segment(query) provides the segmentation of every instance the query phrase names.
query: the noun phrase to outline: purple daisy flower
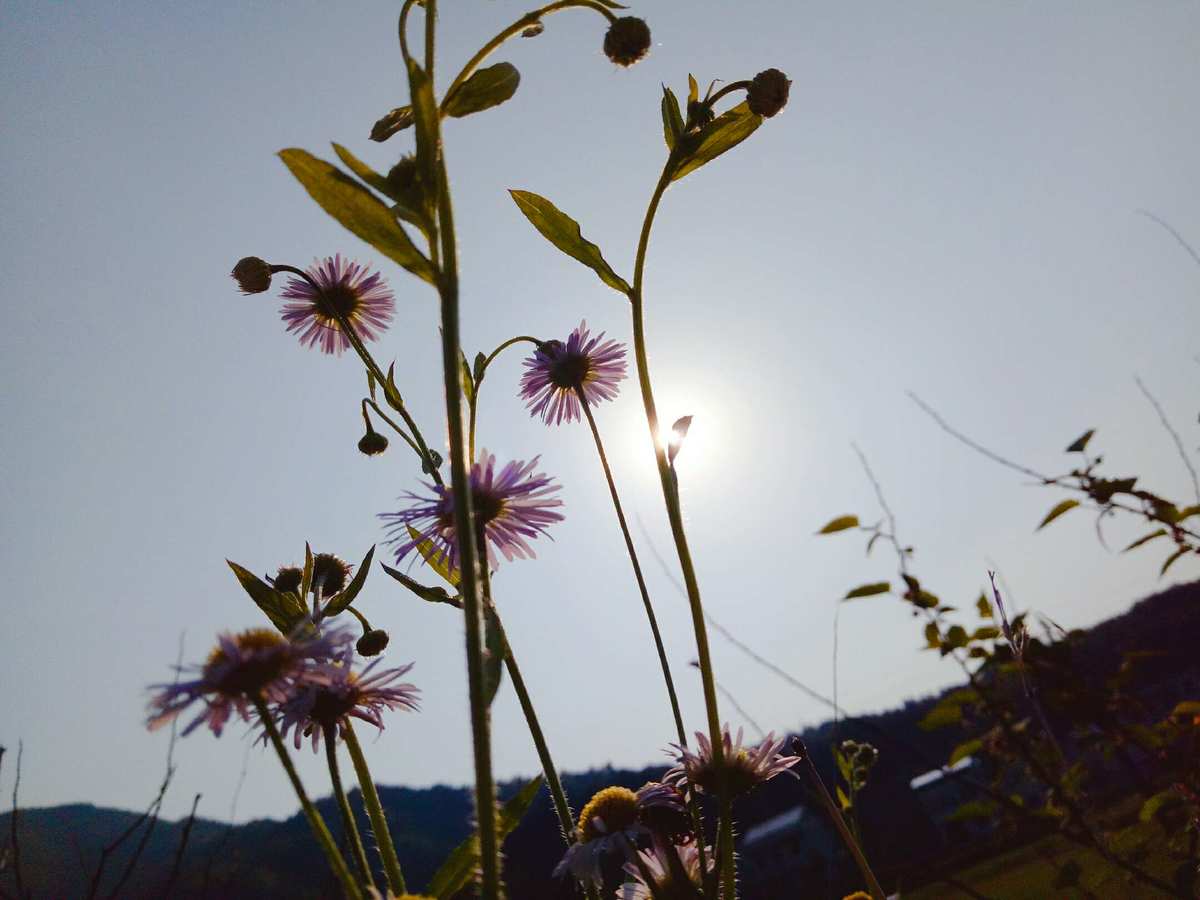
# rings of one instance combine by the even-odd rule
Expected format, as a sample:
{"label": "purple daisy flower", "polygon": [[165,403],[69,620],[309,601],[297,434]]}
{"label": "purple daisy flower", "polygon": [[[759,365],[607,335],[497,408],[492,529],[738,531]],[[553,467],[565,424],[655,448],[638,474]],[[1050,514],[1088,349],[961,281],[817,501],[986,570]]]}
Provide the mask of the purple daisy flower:
{"label": "purple daisy flower", "polygon": [[[516,558],[532,558],[536,555],[527,540],[545,534],[548,526],[563,519],[563,515],[555,510],[563,501],[549,496],[560,490],[549,475],[534,472],[539,457],[528,462],[512,461],[496,472],[496,457],[481,449],[479,460],[473,464],[469,478],[475,516],[483,522],[489,565],[494,569],[497,563],[496,550],[509,562]],[[398,563],[420,543],[407,532],[409,525],[434,546],[434,559],[454,570],[458,564],[458,549],[454,518],[452,487],[425,483],[433,496],[422,496],[408,491],[404,497],[415,502],[410,508],[399,512],[379,514],[388,524],[389,544],[396,544],[395,557]]]}
{"label": "purple daisy flower", "polygon": [[[700,900],[703,896],[703,882],[698,848],[694,845],[679,847],[657,841],[650,849],[639,851],[637,858],[624,866],[627,879],[616,895],[621,900],[650,900],[657,897],[666,900]],[[715,857],[710,846],[705,856],[710,876],[715,867]]]}
{"label": "purple daisy flower", "polygon": [[[797,756],[781,756],[780,751],[786,743],[786,738],[775,739],[773,731],[756,745],[743,746],[743,729],[739,728],[735,741],[726,723],[722,730],[723,765],[731,794],[737,796],[789,769],[801,759]],[[664,783],[673,784],[683,790],[693,787],[705,793],[716,794],[719,782],[718,771],[714,762],[710,741],[704,733],[696,732],[698,751],[694,752],[678,745],[672,745],[678,763],[666,772],[663,778]]]}
{"label": "purple daisy flower", "polygon": [[352,345],[338,320],[339,314],[350,324],[356,335],[365,340],[375,340],[391,321],[394,314],[394,297],[380,273],[368,273],[367,267],[343,258],[339,255],[315,263],[306,271],[313,283],[301,278],[290,278],[281,297],[295,301],[284,305],[280,313],[290,333],[299,333],[302,345],[319,346],[323,352],[340,354]]}
{"label": "purple daisy flower", "polygon": [[540,416],[547,425],[578,420],[582,417],[579,396],[580,391],[589,406],[595,406],[600,400],[613,400],[617,394],[617,385],[626,375],[625,347],[614,340],[605,341],[603,332],[593,337],[589,334],[585,320],[564,342],[556,340],[544,342],[524,364],[528,371],[523,374],[519,391],[532,416]]}
{"label": "purple daisy flower", "polygon": [[302,678],[294,682],[290,695],[277,708],[281,735],[286,736],[290,728],[294,730],[294,746],[299,749],[304,737],[311,736],[314,753],[326,728],[343,728],[352,716],[383,730],[382,711],[398,709],[418,710],[419,689],[411,683],[395,683],[413,667],[413,663],[371,674],[381,660],[377,658],[356,674],[352,667],[354,652],[348,647],[336,663],[327,663],[311,667]]}
{"label": "purple daisy flower", "polygon": [[352,635],[347,631],[335,631],[313,637],[295,637],[290,640],[274,630],[258,628],[236,633],[219,634],[217,644],[203,665],[188,667],[200,676],[190,681],[150,686],[158,692],[150,701],[151,714],[147,721],[148,729],[154,730],[173,720],[194,702],[202,701],[203,711],[182,731],[185,736],[206,722],[218,738],[234,712],[247,722],[256,696],[273,703],[287,699],[289,683],[304,672],[306,663],[315,659],[327,659],[338,653]]}

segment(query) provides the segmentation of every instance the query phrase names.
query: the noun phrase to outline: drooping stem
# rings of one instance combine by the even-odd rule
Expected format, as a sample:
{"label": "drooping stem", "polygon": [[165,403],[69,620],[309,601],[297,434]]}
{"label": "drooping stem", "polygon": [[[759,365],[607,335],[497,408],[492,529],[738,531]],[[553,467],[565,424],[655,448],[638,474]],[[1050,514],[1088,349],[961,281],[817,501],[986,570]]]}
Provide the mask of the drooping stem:
{"label": "drooping stem", "polygon": [[522,342],[529,342],[539,346],[543,343],[535,338],[525,335],[520,335],[505,341],[501,344],[486,357],[475,379],[474,388],[469,399],[469,451],[471,460],[475,460],[475,448],[476,416],[480,389],[487,369],[500,353],[510,347]]}
{"label": "drooping stem", "polygon": [[371,869],[353,813],[342,784],[336,751],[337,727],[326,727],[323,735],[332,788],[342,818],[344,831],[361,880],[369,887],[375,887]]}
{"label": "drooping stem", "polygon": [[362,900],[362,893],[353,878],[322,817],[308,797],[264,700],[260,697],[254,697],[254,703],[260,720],[275,750],[296,794],[316,840],[325,854],[331,868],[341,884],[346,895],[354,900]]}
{"label": "drooping stem", "polygon": [[594,417],[582,389],[576,391],[592,433],[601,465],[609,488],[610,494],[654,640],[663,674],[681,746],[687,746],[687,739],[672,675],[661,634],[649,595],[637,553],[635,549],[612,473]]}
{"label": "drooping stem", "polygon": [[[484,900],[497,900],[500,896],[500,864],[496,828],[496,798],[492,772],[489,708],[484,695],[482,597],[480,589],[479,549],[476,545],[469,475],[470,465],[462,409],[462,390],[460,356],[459,289],[456,240],[452,207],[440,133],[440,118],[433,116],[432,149],[437,176],[437,228],[440,244],[437,283],[440,299],[444,393],[446,406],[454,518],[461,573],[460,589],[463,603],[472,733],[475,768],[476,808],[480,846],[481,894]],[[434,72],[436,0],[426,0],[426,73],[431,80]]]}
{"label": "drooping stem", "polygon": [[391,892],[397,895],[405,894],[406,888],[405,882],[379,797],[365,758],[352,725],[347,721],[344,728],[344,738],[353,763],[367,813],[369,818]]}
{"label": "drooping stem", "polygon": [[719,831],[721,850],[720,870],[723,900],[735,900],[736,894],[732,813],[724,771],[724,754],[715,681],[702,602],[681,513],[675,475],[660,437],[658,416],[648,369],[644,322],[643,299],[644,272],[650,234],[657,209],[676,169],[678,155],[673,151],[668,158],[650,201],[641,230],[635,263],[633,285],[630,293],[635,359],[645,412],[654,448],[664,500],[684,580],[692,617],[714,764],[719,774],[718,792],[721,812]]}

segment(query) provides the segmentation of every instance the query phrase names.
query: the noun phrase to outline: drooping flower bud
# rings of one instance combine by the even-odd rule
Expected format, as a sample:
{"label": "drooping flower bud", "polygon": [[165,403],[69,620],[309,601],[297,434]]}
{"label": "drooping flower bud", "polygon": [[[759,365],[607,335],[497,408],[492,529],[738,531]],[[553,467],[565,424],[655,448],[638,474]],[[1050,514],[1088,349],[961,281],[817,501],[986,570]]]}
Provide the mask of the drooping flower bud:
{"label": "drooping flower bud", "polygon": [[267,262],[257,257],[245,257],[237,262],[231,273],[243,293],[248,295],[267,291],[270,287],[272,274],[271,267]]}
{"label": "drooping flower bud", "polygon": [[365,455],[372,456],[383,453],[387,448],[389,443],[387,437],[371,429],[369,429],[360,440],[357,445],[359,450]]}
{"label": "drooping flower bud", "polygon": [[747,92],[747,102],[750,110],[754,113],[769,118],[780,112],[787,102],[791,82],[784,73],[777,69],[771,68],[759,73],[754,77]]}
{"label": "drooping flower bud", "polygon": [[382,652],[388,645],[390,639],[388,633],[381,629],[372,629],[365,632],[357,641],[356,648],[359,654],[365,657],[375,656]]}
{"label": "drooping flower bud", "polygon": [[605,36],[603,47],[605,55],[614,63],[627,67],[636,63],[646,55],[651,45],[651,32],[645,21],[636,17],[627,16],[618,18],[613,22]]}

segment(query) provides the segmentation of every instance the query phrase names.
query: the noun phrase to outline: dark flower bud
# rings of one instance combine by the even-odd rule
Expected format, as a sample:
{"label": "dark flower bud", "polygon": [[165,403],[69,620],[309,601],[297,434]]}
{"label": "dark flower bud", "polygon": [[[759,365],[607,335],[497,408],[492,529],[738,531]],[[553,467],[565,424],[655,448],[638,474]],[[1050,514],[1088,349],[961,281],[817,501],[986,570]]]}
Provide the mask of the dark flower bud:
{"label": "dark flower bud", "polygon": [[319,586],[324,597],[331,597],[342,590],[346,583],[351,567],[334,554],[320,553],[313,558],[313,568],[312,581],[314,593]]}
{"label": "dark flower bud", "polygon": [[275,589],[282,592],[293,592],[298,594],[303,580],[303,574],[302,570],[296,567],[281,567],[272,582]]}
{"label": "dark flower bud", "polygon": [[703,128],[712,122],[714,118],[714,113],[710,106],[698,100],[689,100],[687,108],[688,121],[696,128]]}
{"label": "dark flower bud", "polygon": [[753,79],[747,93],[747,101],[749,108],[753,113],[769,118],[780,112],[787,102],[791,82],[784,73],[777,69],[771,68],[758,73]]}
{"label": "dark flower bud", "polygon": [[541,21],[537,21],[525,28],[521,33],[521,37],[526,38],[531,38],[536,37],[542,34],[544,30],[544,25]]}
{"label": "dark flower bud", "polygon": [[368,430],[360,440],[357,445],[359,450],[365,455],[372,456],[383,453],[388,447],[388,439],[383,435],[373,430]]}
{"label": "dark flower bud", "polygon": [[613,22],[605,36],[603,47],[605,55],[613,62],[622,66],[631,66],[643,58],[647,53],[651,44],[651,35],[649,27],[642,18],[628,17],[619,17]]}
{"label": "dark flower bud", "polygon": [[244,294],[251,294],[265,292],[270,288],[272,275],[271,266],[265,261],[257,257],[247,257],[238,261],[231,274]]}
{"label": "dark flower bud", "polygon": [[382,652],[388,645],[390,639],[388,633],[381,629],[372,629],[365,632],[356,643],[356,648],[359,654],[365,657],[375,656]]}

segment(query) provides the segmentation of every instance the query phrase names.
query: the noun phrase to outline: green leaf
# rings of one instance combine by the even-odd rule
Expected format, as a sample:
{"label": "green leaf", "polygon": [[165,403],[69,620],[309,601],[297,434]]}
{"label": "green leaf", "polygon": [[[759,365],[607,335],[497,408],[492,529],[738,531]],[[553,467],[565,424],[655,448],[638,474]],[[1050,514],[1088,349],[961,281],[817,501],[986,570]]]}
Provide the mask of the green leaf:
{"label": "green leaf", "polygon": [[314,567],[314,561],[310,544],[306,540],[305,547],[305,562],[302,571],[302,579],[300,593],[301,602],[305,602],[312,590],[312,583]]}
{"label": "green leaf", "polygon": [[1195,515],[1200,515],[1200,505],[1193,505],[1184,508],[1179,511],[1177,522],[1181,522]]}
{"label": "green leaf", "polygon": [[698,83],[694,76],[689,73],[688,78],[689,89],[688,96],[689,104],[698,101]]}
{"label": "green leaf", "polygon": [[442,588],[423,585],[402,572],[385,564],[380,563],[384,571],[407,588],[417,596],[423,600],[434,603],[445,603],[462,609],[462,602],[456,597],[452,597]]}
{"label": "green leaf", "polygon": [[673,150],[678,139],[683,133],[684,124],[678,100],[670,88],[664,85],[661,107],[665,141],[669,150]]}
{"label": "green leaf", "polygon": [[1189,552],[1189,548],[1185,547],[1181,547],[1168,557],[1163,564],[1160,570],[1160,577],[1165,574],[1174,562]]}
{"label": "green leaf", "polygon": [[980,617],[986,619],[991,619],[994,617],[992,604],[989,598],[982,592],[976,602],[976,607]]}
{"label": "green leaf", "polygon": [[518,190],[510,190],[511,195],[524,215],[543,236],[563,252],[593,269],[606,285],[628,296],[631,290],[627,282],[615,273],[604,259],[599,247],[583,237],[578,223],[562,212],[548,200],[534,193]]}
{"label": "green leaf", "polygon": [[227,560],[229,566],[246,592],[279,631],[286,635],[290,634],[298,618],[289,615],[288,610],[295,605],[296,600],[292,595],[277,591],[248,570],[234,562]]}
{"label": "green leaf", "polygon": [[412,106],[402,106],[391,110],[378,120],[373,126],[370,133],[370,140],[378,142],[386,141],[395,134],[410,127],[414,121],[414,115]]}
{"label": "green leaf", "polygon": [[750,111],[748,105],[744,102],[720,115],[705,127],[695,138],[688,137],[694,144],[674,173],[672,180],[678,180],[729,150],[750,136],[762,123],[762,117]]}
{"label": "green leaf", "polygon": [[1153,795],[1146,800],[1139,811],[1139,820],[1145,823],[1152,821],[1164,807],[1170,807],[1181,803],[1181,798],[1172,788]]}
{"label": "green leaf", "polygon": [[428,565],[438,574],[453,587],[458,588],[460,581],[460,572],[456,569],[450,569],[446,555],[435,547],[432,542],[410,525],[406,525],[408,533],[413,541],[417,542],[416,548]]}
{"label": "green leaf", "polygon": [[820,529],[816,534],[829,534],[860,526],[858,516],[852,515],[845,515],[833,519]]}
{"label": "green leaf", "polygon": [[990,818],[998,811],[995,802],[978,800],[964,802],[948,817],[948,821],[960,821],[972,819],[983,819]]}
{"label": "green leaf", "polygon": [[963,707],[975,703],[979,696],[975,690],[970,688],[963,688],[952,691],[940,698],[933,708],[919,721],[918,726],[923,730],[932,730],[961,723],[963,718]]}
{"label": "green leaf", "polygon": [[970,638],[971,641],[994,640],[999,637],[1001,633],[999,629],[993,626],[986,626],[975,629]]}
{"label": "green leaf", "polygon": [[409,79],[414,111],[416,154],[419,176],[425,188],[430,206],[437,206],[439,185],[438,148],[438,137],[440,126],[438,110],[430,78],[416,61],[409,61]]}
{"label": "green leaf", "polygon": [[941,645],[941,641],[940,632],[936,623],[930,622],[924,626],[924,634],[927,642],[926,649],[940,649]]}
{"label": "green leaf", "polygon": [[471,76],[444,99],[442,107],[444,114],[458,118],[494,107],[506,101],[514,95],[520,82],[520,75],[515,66],[505,61],[475,71]]}
{"label": "green leaf", "polygon": [[358,158],[350,151],[336,142],[332,142],[332,146],[340,160],[361,180],[368,185],[386,196],[391,196],[385,176],[376,172]]}
{"label": "green leaf", "polygon": [[483,691],[486,704],[490,706],[501,683],[504,669],[504,661],[507,651],[503,631],[494,609],[489,606],[484,609],[484,620],[485,630],[483,672]]}
{"label": "green leaf", "polygon": [[942,651],[943,655],[947,655],[950,651],[967,646],[968,640],[968,635],[964,628],[960,625],[953,625],[947,630],[942,645]]}
{"label": "green leaf", "polygon": [[462,388],[468,403],[473,403],[475,394],[475,386],[472,374],[472,370],[464,353],[460,349],[460,365]]}
{"label": "green leaf", "polygon": [[845,812],[851,809],[852,804],[850,799],[840,785],[836,785],[836,794],[842,811]]}
{"label": "green leaf", "polygon": [[368,551],[358,568],[353,578],[345,589],[329,600],[325,607],[323,615],[327,617],[335,615],[345,610],[357,597],[365,583],[373,557],[375,546],[373,545]]}
{"label": "green leaf", "polygon": [[1127,552],[1143,545],[1159,537],[1165,536],[1168,532],[1164,529],[1159,529],[1137,539],[1124,548],[1123,552]]}
{"label": "green leaf", "polygon": [[386,205],[365,188],[333,166],[301,149],[292,148],[281,151],[279,155],[289,169],[323,210],[357,236],[412,273],[431,283],[436,279],[432,266],[418,250]]}
{"label": "green leaf", "polygon": [[478,352],[474,359],[472,373],[476,386],[483,380],[486,373],[487,363],[487,357],[483,352]]}
{"label": "green leaf", "polygon": [[1171,714],[1172,717],[1179,716],[1185,716],[1189,717],[1200,716],[1200,701],[1182,701],[1176,705]]}
{"label": "green leaf", "polygon": [[890,582],[881,582],[862,585],[848,592],[843,599],[847,600],[878,595],[890,592]]}
{"label": "green leaf", "polygon": [[982,748],[982,740],[977,738],[962,743],[956,746],[951,753],[948,760],[947,765],[951,767],[966,757],[976,755]]}
{"label": "green leaf", "polygon": [[1079,501],[1072,499],[1068,499],[1062,501],[1055,505],[1041,522],[1036,530],[1042,529],[1059,517],[1074,508],[1080,505]]}
{"label": "green leaf", "polygon": [[1089,429],[1068,446],[1065,452],[1083,452],[1088,443],[1095,433],[1095,429]]}
{"label": "green leaf", "polygon": [[[477,834],[472,834],[452,852],[434,875],[427,891],[438,900],[449,900],[470,884],[479,865],[480,853]],[[542,786],[542,776],[538,776],[528,783],[511,799],[504,804],[497,818],[497,838],[500,842],[516,827],[536,797]]]}

